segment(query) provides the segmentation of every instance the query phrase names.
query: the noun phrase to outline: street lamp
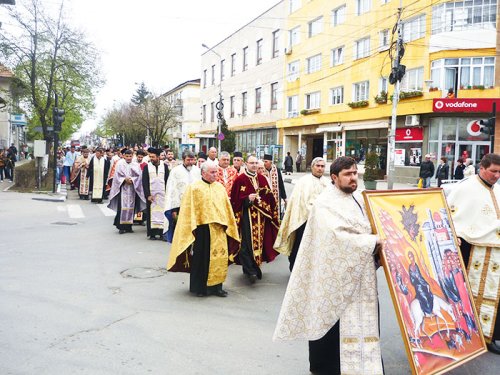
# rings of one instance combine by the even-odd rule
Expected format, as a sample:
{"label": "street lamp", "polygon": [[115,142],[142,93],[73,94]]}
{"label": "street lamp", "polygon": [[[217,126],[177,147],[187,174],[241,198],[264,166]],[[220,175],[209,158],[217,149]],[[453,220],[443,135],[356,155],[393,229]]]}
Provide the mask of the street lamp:
{"label": "street lamp", "polygon": [[[222,71],[221,73],[221,77],[219,83],[219,102],[217,103],[217,107],[218,111],[222,114],[217,116],[218,122],[217,141],[218,139],[218,151],[219,157],[222,150],[221,149],[221,129],[222,123],[224,119],[223,114],[223,108],[222,85]],[[202,46],[210,52],[214,53],[215,55],[219,57],[219,65],[222,70],[222,56],[218,53],[212,48],[208,47],[206,44],[202,43]]]}

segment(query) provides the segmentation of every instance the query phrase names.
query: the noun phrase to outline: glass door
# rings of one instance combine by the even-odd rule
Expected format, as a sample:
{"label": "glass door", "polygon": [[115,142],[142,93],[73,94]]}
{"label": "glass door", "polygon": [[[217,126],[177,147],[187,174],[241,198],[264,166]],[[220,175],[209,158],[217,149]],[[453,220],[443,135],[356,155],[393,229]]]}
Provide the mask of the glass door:
{"label": "glass door", "polygon": [[474,165],[478,165],[484,155],[490,152],[490,142],[459,142],[455,155],[455,159],[462,159],[465,163],[465,159],[469,158],[473,159]]}

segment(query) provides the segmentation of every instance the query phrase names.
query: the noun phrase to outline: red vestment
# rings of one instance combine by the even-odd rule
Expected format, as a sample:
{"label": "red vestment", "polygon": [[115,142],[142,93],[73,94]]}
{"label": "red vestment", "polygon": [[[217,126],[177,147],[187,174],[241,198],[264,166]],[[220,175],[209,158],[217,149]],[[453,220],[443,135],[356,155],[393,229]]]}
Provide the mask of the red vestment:
{"label": "red vestment", "polygon": [[218,170],[217,181],[223,185],[224,186],[229,197],[231,197],[232,187],[236,178],[237,178],[238,174],[238,172],[234,167],[230,166],[226,168],[221,168],[219,165]]}
{"label": "red vestment", "polygon": [[[242,230],[242,226],[245,225],[243,218],[245,209],[248,210],[248,216],[250,220],[252,247],[255,261],[259,266],[263,261],[268,262],[273,261],[278,254],[273,248],[279,227],[278,212],[275,199],[265,177],[257,174],[252,176],[246,171],[238,176],[235,180],[233,185],[230,199],[239,229],[240,237],[243,241]],[[252,204],[245,208],[245,202],[250,194],[257,193],[260,199],[256,198]],[[239,258],[236,258],[237,263]]]}

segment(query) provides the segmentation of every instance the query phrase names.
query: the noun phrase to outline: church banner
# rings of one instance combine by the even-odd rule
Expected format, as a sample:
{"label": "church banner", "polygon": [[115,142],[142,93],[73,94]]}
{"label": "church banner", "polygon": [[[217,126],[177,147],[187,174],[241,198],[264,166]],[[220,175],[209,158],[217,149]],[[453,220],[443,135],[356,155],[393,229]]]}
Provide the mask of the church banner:
{"label": "church banner", "polygon": [[469,284],[449,211],[442,189],[409,190],[367,191],[363,193],[373,230],[384,243],[384,249],[380,255],[396,312],[411,369],[413,374],[441,374],[462,365],[486,351],[486,346],[474,304]]}

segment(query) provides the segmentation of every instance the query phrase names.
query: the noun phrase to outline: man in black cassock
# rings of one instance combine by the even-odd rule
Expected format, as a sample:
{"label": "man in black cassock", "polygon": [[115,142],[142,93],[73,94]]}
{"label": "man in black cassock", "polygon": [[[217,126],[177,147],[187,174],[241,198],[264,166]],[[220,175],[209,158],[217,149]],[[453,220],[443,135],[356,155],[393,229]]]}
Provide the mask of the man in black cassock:
{"label": "man in black cassock", "polygon": [[164,206],[166,185],[169,175],[168,164],[164,163],[160,158],[161,150],[156,148],[148,148],[149,158],[149,162],[144,168],[142,172],[142,180],[144,195],[146,199],[147,207],[144,213],[147,223],[147,235],[150,240],[156,240],[156,235],[160,240],[162,237],[165,217],[164,214]]}
{"label": "man in black cassock", "polygon": [[104,152],[102,148],[97,148],[94,155],[91,160],[89,166],[88,170],[88,174],[90,178],[89,190],[91,194],[91,201],[95,203],[102,203],[105,196],[107,180],[110,168],[110,161],[105,157]]}

